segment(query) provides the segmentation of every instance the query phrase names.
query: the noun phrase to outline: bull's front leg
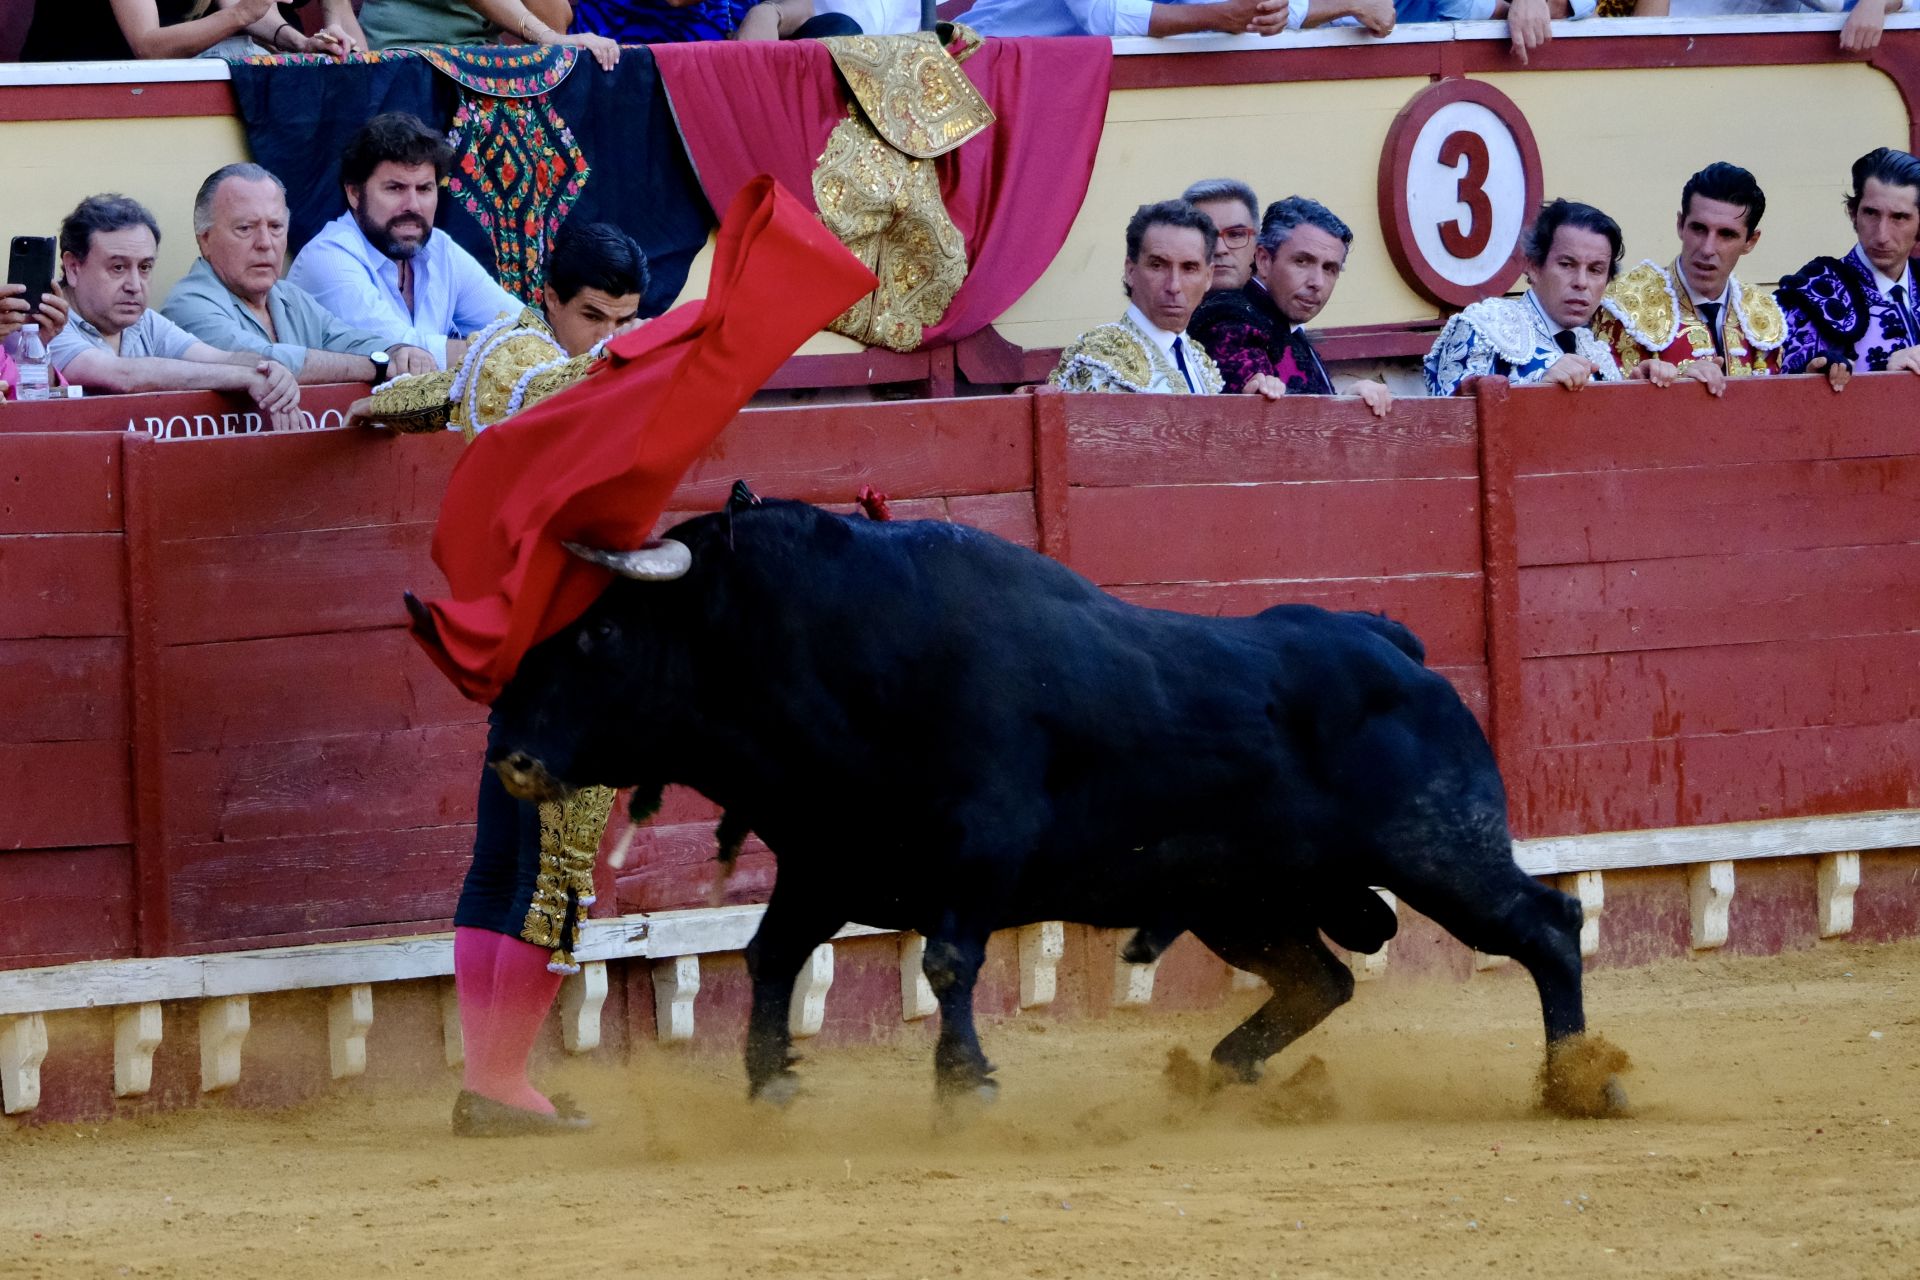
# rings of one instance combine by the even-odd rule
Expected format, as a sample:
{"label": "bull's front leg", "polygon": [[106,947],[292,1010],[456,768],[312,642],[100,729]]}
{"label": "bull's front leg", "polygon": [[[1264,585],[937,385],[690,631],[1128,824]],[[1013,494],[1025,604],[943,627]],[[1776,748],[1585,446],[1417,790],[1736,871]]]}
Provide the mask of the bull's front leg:
{"label": "bull's front leg", "polygon": [[985,959],[986,933],[958,928],[949,923],[928,937],[922,966],[939,1004],[941,1021],[935,1052],[936,1096],[943,1102],[970,1096],[990,1102],[997,1094],[998,1087],[992,1076],[994,1069],[981,1048],[975,1028],[973,999],[979,971]]}
{"label": "bull's front leg", "polygon": [[798,1077],[793,1071],[789,1017],[792,990],[797,973],[815,948],[832,937],[846,921],[834,919],[808,894],[787,889],[788,877],[779,878],[762,922],[744,953],[753,991],[745,1053],[750,1098],[785,1106],[798,1094]]}

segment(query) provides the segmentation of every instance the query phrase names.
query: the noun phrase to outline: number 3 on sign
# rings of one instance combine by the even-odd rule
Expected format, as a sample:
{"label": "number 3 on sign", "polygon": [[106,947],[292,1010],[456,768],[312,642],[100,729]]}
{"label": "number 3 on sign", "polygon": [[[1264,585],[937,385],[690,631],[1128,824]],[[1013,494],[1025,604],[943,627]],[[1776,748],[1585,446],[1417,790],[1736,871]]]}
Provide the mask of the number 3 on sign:
{"label": "number 3 on sign", "polygon": [[1507,290],[1522,270],[1520,240],[1526,224],[1543,200],[1539,161],[1532,134],[1518,108],[1500,92],[1475,81],[1447,80],[1421,91],[1393,122],[1382,157],[1380,201],[1383,225],[1392,257],[1412,288],[1441,305],[1458,306]]}

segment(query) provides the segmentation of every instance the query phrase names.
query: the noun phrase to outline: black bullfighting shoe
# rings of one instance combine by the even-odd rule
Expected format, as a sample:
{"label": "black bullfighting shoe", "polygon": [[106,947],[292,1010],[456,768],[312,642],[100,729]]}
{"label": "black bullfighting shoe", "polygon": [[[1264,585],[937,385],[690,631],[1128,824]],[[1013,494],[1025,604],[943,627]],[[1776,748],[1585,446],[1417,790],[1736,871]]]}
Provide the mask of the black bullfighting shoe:
{"label": "black bullfighting shoe", "polygon": [[579,1132],[592,1128],[592,1120],[565,1095],[554,1095],[551,1100],[556,1110],[551,1115],[509,1105],[463,1089],[457,1097],[452,1111],[452,1129],[455,1135],[465,1137],[502,1137]]}

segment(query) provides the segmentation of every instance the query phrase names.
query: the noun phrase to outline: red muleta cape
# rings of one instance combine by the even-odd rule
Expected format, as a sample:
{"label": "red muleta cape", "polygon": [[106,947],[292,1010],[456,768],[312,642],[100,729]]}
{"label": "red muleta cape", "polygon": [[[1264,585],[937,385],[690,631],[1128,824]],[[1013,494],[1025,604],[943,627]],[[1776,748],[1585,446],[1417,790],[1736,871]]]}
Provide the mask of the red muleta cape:
{"label": "red muleta cape", "polygon": [[606,364],[564,391],[485,431],[468,447],[452,472],[431,548],[452,597],[428,603],[437,635],[413,634],[466,697],[485,704],[495,701],[528,649],[578,618],[608,584],[612,574],[565,551],[563,540],[620,550],[644,543],[682,476],[744,404],[799,345],[877,284],[875,278],[789,193],[764,175],[740,191],[722,220],[708,294],[609,343]]}

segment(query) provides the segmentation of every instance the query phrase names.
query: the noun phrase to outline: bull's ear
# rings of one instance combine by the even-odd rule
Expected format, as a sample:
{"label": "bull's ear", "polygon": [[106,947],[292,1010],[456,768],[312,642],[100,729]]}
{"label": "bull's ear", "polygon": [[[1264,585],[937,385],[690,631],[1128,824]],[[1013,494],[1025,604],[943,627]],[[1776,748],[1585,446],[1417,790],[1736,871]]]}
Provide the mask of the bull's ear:
{"label": "bull's ear", "polygon": [[692,561],[691,551],[685,544],[673,539],[657,539],[649,542],[639,549],[627,551],[608,551],[570,542],[563,544],[569,552],[591,563],[602,566],[624,576],[643,581],[664,581],[679,578],[689,571]]}
{"label": "bull's ear", "polygon": [[439,641],[436,623],[431,613],[421,600],[410,591],[405,591],[404,596],[405,606],[409,615],[412,630],[422,638],[437,645]]}

